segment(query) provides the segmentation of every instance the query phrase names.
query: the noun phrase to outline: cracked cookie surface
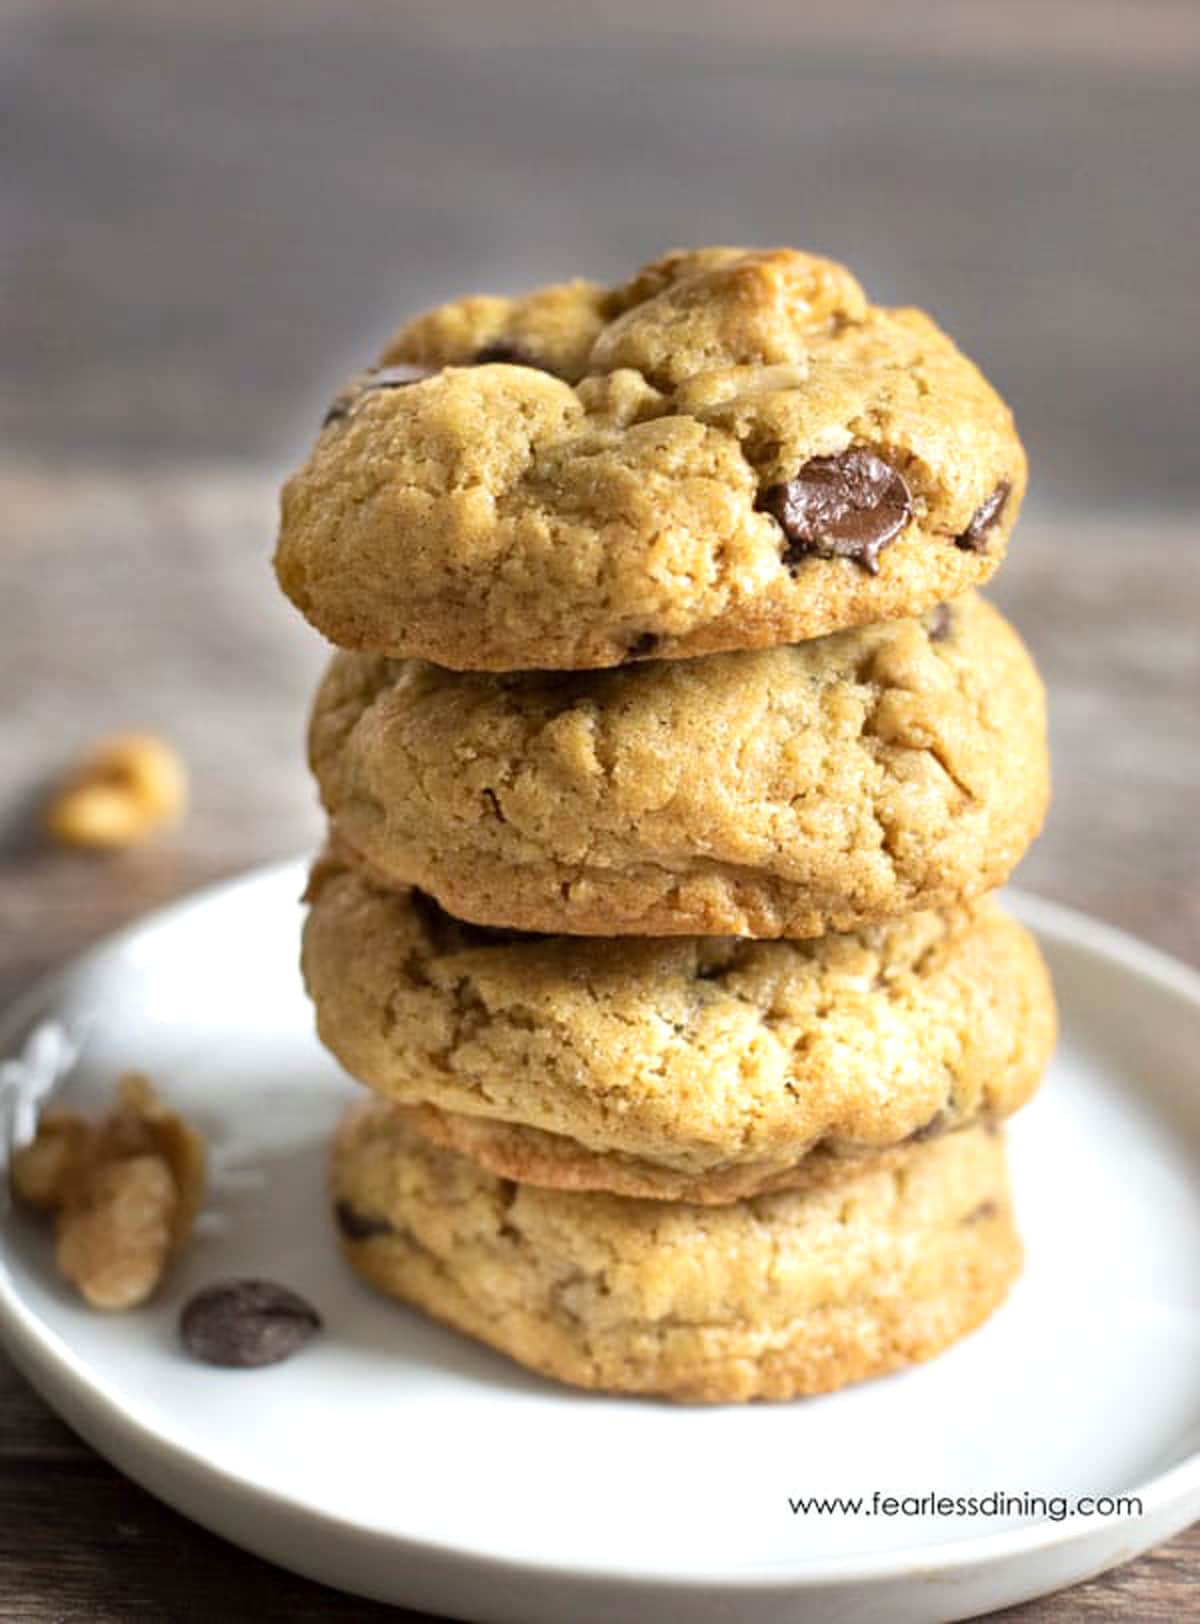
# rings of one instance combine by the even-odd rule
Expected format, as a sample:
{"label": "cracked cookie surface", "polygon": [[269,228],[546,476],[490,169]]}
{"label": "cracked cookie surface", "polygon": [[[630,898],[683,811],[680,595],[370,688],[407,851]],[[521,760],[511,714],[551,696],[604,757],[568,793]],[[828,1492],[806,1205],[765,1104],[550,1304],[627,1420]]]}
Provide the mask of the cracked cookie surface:
{"label": "cracked cookie surface", "polygon": [[984,601],[972,594],[919,620],[886,622],[799,645],[584,673],[454,674],[430,663],[336,654],[318,693],[310,733],[310,759],[337,837],[389,881],[420,886],[460,919],[528,930],[603,935],[709,934],[809,937],[979,894],[1004,881],[1040,827],[1048,796],[1044,698],[1037,672],[1014,630]]}
{"label": "cracked cookie surface", "polygon": [[490,1170],[534,1184],[714,1203],[832,1177],[835,1163],[885,1152],[917,1135],[927,1137],[1011,1114],[1034,1092],[1053,1046],[1056,1016],[1048,976],[1031,936],[989,899],[948,912],[919,914],[854,933],[801,942],[758,942],[732,938],[617,939],[508,936],[455,922],[422,894],[377,889],[361,874],[327,859],[314,871],[302,964],[322,1041],[355,1078],[404,1107],[423,1136],[460,1150]]}
{"label": "cracked cookie surface", "polygon": [[980,1128],[909,1148],[898,1164],[819,1188],[710,1207],[538,1189],[491,1176],[460,1155],[429,1145],[394,1109],[377,1104],[358,1109],[343,1123],[332,1156],[332,1191],[344,1255],[357,1272],[376,1286],[548,1376],[580,1387],[666,1396],[683,1402],[727,1402],[817,1394],[932,1356],[979,1324],[1000,1303],[1020,1269],[1021,1247],[1012,1222],[1003,1139]]}
{"label": "cracked cookie surface", "polygon": [[671,253],[613,289],[576,281],[519,298],[467,298],[431,311],[400,329],[376,368],[335,401],[308,461],[284,487],[276,566],[282,589],[321,631],[339,646],[467,669],[587,668],[784,643],[923,611],[986,580],[1001,561],[1025,491],[1026,463],[1007,408],[973,365],[921,311],[873,307],[844,267],[805,252],[714,248]]}

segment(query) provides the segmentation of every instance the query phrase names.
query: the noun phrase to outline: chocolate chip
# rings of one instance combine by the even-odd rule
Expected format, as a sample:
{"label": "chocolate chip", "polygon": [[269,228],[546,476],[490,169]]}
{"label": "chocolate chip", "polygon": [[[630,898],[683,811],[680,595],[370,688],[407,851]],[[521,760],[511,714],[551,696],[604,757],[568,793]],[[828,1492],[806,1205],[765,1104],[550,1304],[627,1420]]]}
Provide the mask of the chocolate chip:
{"label": "chocolate chip", "polygon": [[950,632],[952,621],[952,612],[950,606],[945,602],[937,604],[929,616],[927,627],[927,634],[930,642],[941,642],[946,640]]}
{"label": "chocolate chip", "polygon": [[659,642],[659,636],[651,632],[644,632],[637,637],[629,644],[626,655],[626,659],[633,660],[645,658],[651,655],[657,647]]}
{"label": "chocolate chip", "polygon": [[355,404],[362,395],[370,392],[409,386],[433,375],[434,369],[414,364],[398,364],[375,369],[359,381],[355,388],[338,395],[331,403],[322,421],[322,428],[349,417]]}
{"label": "chocolate chip", "polygon": [[982,1202],[968,1213],[961,1221],[964,1225],[983,1222],[996,1217],[1000,1209],[997,1201],[989,1198]]}
{"label": "chocolate chip", "polygon": [[348,418],[353,401],[356,397],[352,394],[343,394],[334,398],[323,417],[321,427],[324,428],[334,423]]}
{"label": "chocolate chip", "polygon": [[975,511],[965,531],[955,538],[955,544],[959,549],[981,553],[987,552],[987,536],[1002,517],[1012,487],[1008,480],[1001,482],[992,493]]}
{"label": "chocolate chip", "polygon": [[807,461],[793,479],[770,487],[760,494],[756,507],[776,519],[788,540],[781,559],[793,571],[808,557],[850,559],[872,574],[877,573],[879,552],[903,530],[912,516],[912,495],[901,473],[872,452],[861,448]]}
{"label": "chocolate chip", "polygon": [[179,1327],[184,1345],[193,1356],[206,1363],[230,1367],[256,1367],[276,1363],[296,1353],[322,1325],[319,1315],[306,1301],[291,1290],[273,1282],[255,1279],[231,1279],[208,1286],[192,1297],[182,1310]]}
{"label": "chocolate chip", "polygon": [[337,1225],[341,1233],[350,1240],[361,1241],[380,1236],[394,1234],[394,1226],[387,1221],[362,1212],[347,1201],[343,1199],[336,1202],[334,1211]]}
{"label": "chocolate chip", "polygon": [[474,364],[506,364],[525,367],[556,375],[555,370],[539,360],[526,349],[517,343],[501,340],[484,346],[473,357]]}

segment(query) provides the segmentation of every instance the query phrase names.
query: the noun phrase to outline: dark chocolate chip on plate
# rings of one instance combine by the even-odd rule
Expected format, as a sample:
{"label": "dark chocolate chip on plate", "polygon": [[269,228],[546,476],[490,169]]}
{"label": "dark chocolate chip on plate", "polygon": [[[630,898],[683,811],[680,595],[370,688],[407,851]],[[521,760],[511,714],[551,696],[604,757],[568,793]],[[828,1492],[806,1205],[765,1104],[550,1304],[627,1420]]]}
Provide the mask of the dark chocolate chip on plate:
{"label": "dark chocolate chip on plate", "polygon": [[912,495],[902,473],[874,453],[858,447],[833,456],[811,458],[792,479],[770,487],[760,494],[756,507],[774,517],[787,538],[781,561],[794,570],[807,558],[845,558],[876,574],[879,554],[909,523],[912,513]]}
{"label": "dark chocolate chip on plate", "polygon": [[182,1309],[179,1328],[184,1345],[192,1355],[203,1362],[226,1367],[252,1368],[277,1363],[299,1351],[322,1325],[317,1311],[295,1292],[273,1281],[241,1278],[216,1282],[195,1294]]}
{"label": "dark chocolate chip on plate", "polygon": [[985,501],[977,508],[965,530],[955,538],[955,545],[962,550],[986,553],[988,535],[1001,519],[1011,491],[1010,481],[1002,481]]}

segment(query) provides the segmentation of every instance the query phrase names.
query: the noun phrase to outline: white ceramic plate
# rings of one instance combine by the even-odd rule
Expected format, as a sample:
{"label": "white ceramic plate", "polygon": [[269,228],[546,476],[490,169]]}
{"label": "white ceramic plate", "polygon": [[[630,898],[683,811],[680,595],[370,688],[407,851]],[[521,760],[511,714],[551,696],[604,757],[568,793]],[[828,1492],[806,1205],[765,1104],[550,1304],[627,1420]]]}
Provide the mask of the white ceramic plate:
{"label": "white ceramic plate", "polygon": [[[120,1068],[144,1068],[210,1138],[216,1167],[207,1215],[160,1302],[136,1314],[108,1317],[87,1311],[55,1277],[46,1236],[22,1216],[4,1220],[0,1333],[27,1377],[87,1440],[154,1493],[222,1535],[285,1566],[353,1592],[478,1621],[729,1620],[929,1621],[964,1617],[1060,1587],[1127,1559],[1200,1515],[1200,977],[1129,939],[1055,906],[1013,899],[1045,944],[1061,1001],[1064,1037],[1047,1086],[1011,1132],[1028,1269],[1007,1306],[982,1330],[930,1365],[816,1401],[704,1410],[578,1394],[546,1382],[362,1288],[339,1263],[324,1210],[324,1141],[352,1089],[317,1045],[295,968],[302,864],[263,871],[167,909],[99,947],[33,996],[0,1027],[0,1054],[11,1054],[38,1020],[87,1030],[82,1062],[63,1088],[69,1099],[97,1104]],[[227,1273],[267,1275],[295,1287],[320,1308],[327,1329],[297,1358],[271,1369],[232,1373],[193,1364],[176,1345],[178,1307],[201,1284]],[[858,1495],[1138,1495],[1141,1515],[991,1515],[793,1514],[788,1497]]]}

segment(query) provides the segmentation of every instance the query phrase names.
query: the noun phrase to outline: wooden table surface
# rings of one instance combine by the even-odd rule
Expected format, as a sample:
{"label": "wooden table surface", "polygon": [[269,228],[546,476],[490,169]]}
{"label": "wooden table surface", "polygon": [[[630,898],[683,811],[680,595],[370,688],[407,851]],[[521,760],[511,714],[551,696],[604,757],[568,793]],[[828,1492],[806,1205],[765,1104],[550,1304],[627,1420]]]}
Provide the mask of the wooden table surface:
{"label": "wooden table surface", "polygon": [[[1195,707],[1200,688],[1200,486],[1192,403],[1200,359],[1192,189],[1200,116],[1200,19],[1186,6],[1088,4],[876,7],[852,3],[817,21],[783,4],[607,5],[603,17],[533,3],[390,6],[310,0],[276,8],[0,0],[6,136],[0,483],[0,762],[0,999],[109,928],[196,884],[313,844],[320,827],[300,756],[304,708],[324,653],[274,591],[268,568],[275,487],[333,386],[398,316],[447,289],[622,267],[676,240],[796,240],[845,255],[883,297],[928,303],[983,361],[1015,403],[1034,459],[1035,495],[994,594],[1026,633],[1051,689],[1056,788],[1053,814],[1020,879],[1200,964]],[[228,1546],[159,1505],[91,1453],[0,1359],[0,1618],[13,1620],[364,1619],[405,1616],[304,1582]],[[48,779],[97,733],[133,725],[160,728],[186,752],[194,777],[194,808],[180,830],[146,848],[102,861],[46,847],[33,815]],[[1046,1621],[1195,1616],[1200,1540],[1196,1529],[1123,1569],[1005,1616]]]}

